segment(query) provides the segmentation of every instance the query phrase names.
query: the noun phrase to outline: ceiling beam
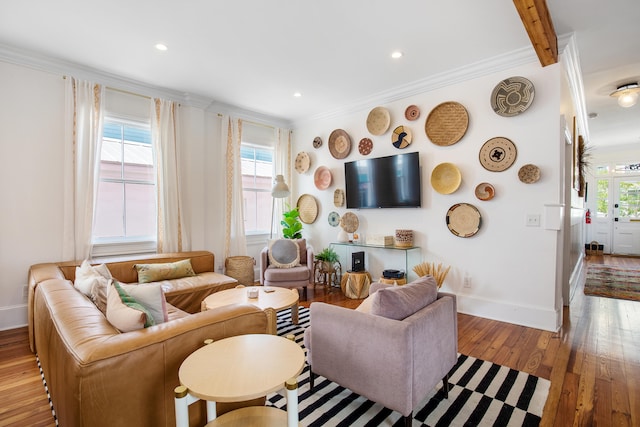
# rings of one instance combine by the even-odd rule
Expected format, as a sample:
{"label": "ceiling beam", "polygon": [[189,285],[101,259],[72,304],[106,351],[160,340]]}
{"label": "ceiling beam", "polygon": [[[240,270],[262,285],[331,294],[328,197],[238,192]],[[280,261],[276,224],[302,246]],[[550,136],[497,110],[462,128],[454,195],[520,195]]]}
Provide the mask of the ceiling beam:
{"label": "ceiling beam", "polygon": [[554,64],[558,62],[558,49],[557,38],[553,24],[545,0],[513,0],[515,6],[518,12],[542,66]]}

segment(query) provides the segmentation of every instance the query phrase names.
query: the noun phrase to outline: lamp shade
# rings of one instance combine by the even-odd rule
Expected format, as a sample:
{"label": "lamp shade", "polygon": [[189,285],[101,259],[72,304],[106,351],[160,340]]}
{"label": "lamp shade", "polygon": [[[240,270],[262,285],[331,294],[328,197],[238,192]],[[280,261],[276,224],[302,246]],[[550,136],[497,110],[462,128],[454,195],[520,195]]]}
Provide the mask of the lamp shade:
{"label": "lamp shade", "polygon": [[635,83],[629,83],[618,87],[610,96],[618,98],[617,102],[621,107],[628,108],[633,106],[637,103],[640,91],[640,87],[637,82]]}
{"label": "lamp shade", "polygon": [[290,193],[288,185],[285,183],[283,175],[277,175],[275,179],[275,183],[271,191],[272,198],[283,198],[287,197]]}

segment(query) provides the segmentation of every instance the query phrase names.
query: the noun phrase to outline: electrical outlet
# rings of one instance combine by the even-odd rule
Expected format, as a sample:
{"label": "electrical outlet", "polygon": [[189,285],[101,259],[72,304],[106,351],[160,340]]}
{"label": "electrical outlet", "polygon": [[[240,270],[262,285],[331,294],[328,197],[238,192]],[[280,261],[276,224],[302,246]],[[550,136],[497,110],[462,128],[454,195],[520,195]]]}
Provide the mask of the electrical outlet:
{"label": "electrical outlet", "polygon": [[469,275],[465,275],[464,278],[463,283],[463,287],[466,288],[471,288],[471,276]]}
{"label": "electrical outlet", "polygon": [[528,214],[526,217],[526,226],[533,227],[539,227],[540,225],[540,220],[541,216],[538,214]]}
{"label": "electrical outlet", "polygon": [[24,285],[23,288],[23,302],[26,302],[28,299],[28,292],[29,290],[28,285]]}

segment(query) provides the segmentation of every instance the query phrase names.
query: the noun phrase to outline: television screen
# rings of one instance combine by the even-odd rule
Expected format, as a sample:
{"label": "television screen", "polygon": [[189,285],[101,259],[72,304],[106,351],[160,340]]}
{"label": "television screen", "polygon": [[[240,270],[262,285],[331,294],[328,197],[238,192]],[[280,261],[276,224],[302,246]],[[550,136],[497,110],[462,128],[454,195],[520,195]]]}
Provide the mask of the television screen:
{"label": "television screen", "polygon": [[377,158],[359,160],[345,163],[345,184],[347,204],[347,208],[384,208],[421,207],[421,185],[419,159],[419,152],[414,152]]}

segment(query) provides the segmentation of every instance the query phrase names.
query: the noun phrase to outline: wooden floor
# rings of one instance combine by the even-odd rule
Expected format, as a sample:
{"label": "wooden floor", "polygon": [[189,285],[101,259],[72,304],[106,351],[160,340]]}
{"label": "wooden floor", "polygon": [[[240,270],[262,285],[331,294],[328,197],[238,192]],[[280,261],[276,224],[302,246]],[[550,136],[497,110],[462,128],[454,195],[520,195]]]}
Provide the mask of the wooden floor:
{"label": "wooden floor", "polygon": [[[640,426],[640,302],[585,296],[579,288],[573,296],[570,307],[564,310],[564,325],[561,331],[555,333],[459,314],[459,352],[507,366],[551,380],[551,387],[543,415],[541,426]],[[47,397],[44,391],[35,358],[29,351],[26,327],[0,333],[0,426],[54,426]],[[354,308],[360,301],[345,298],[339,291],[327,292],[318,287],[309,291],[309,299],[300,303],[306,307],[315,300]],[[640,268],[640,258],[600,257],[589,257],[588,262],[626,265],[632,268]]]}

